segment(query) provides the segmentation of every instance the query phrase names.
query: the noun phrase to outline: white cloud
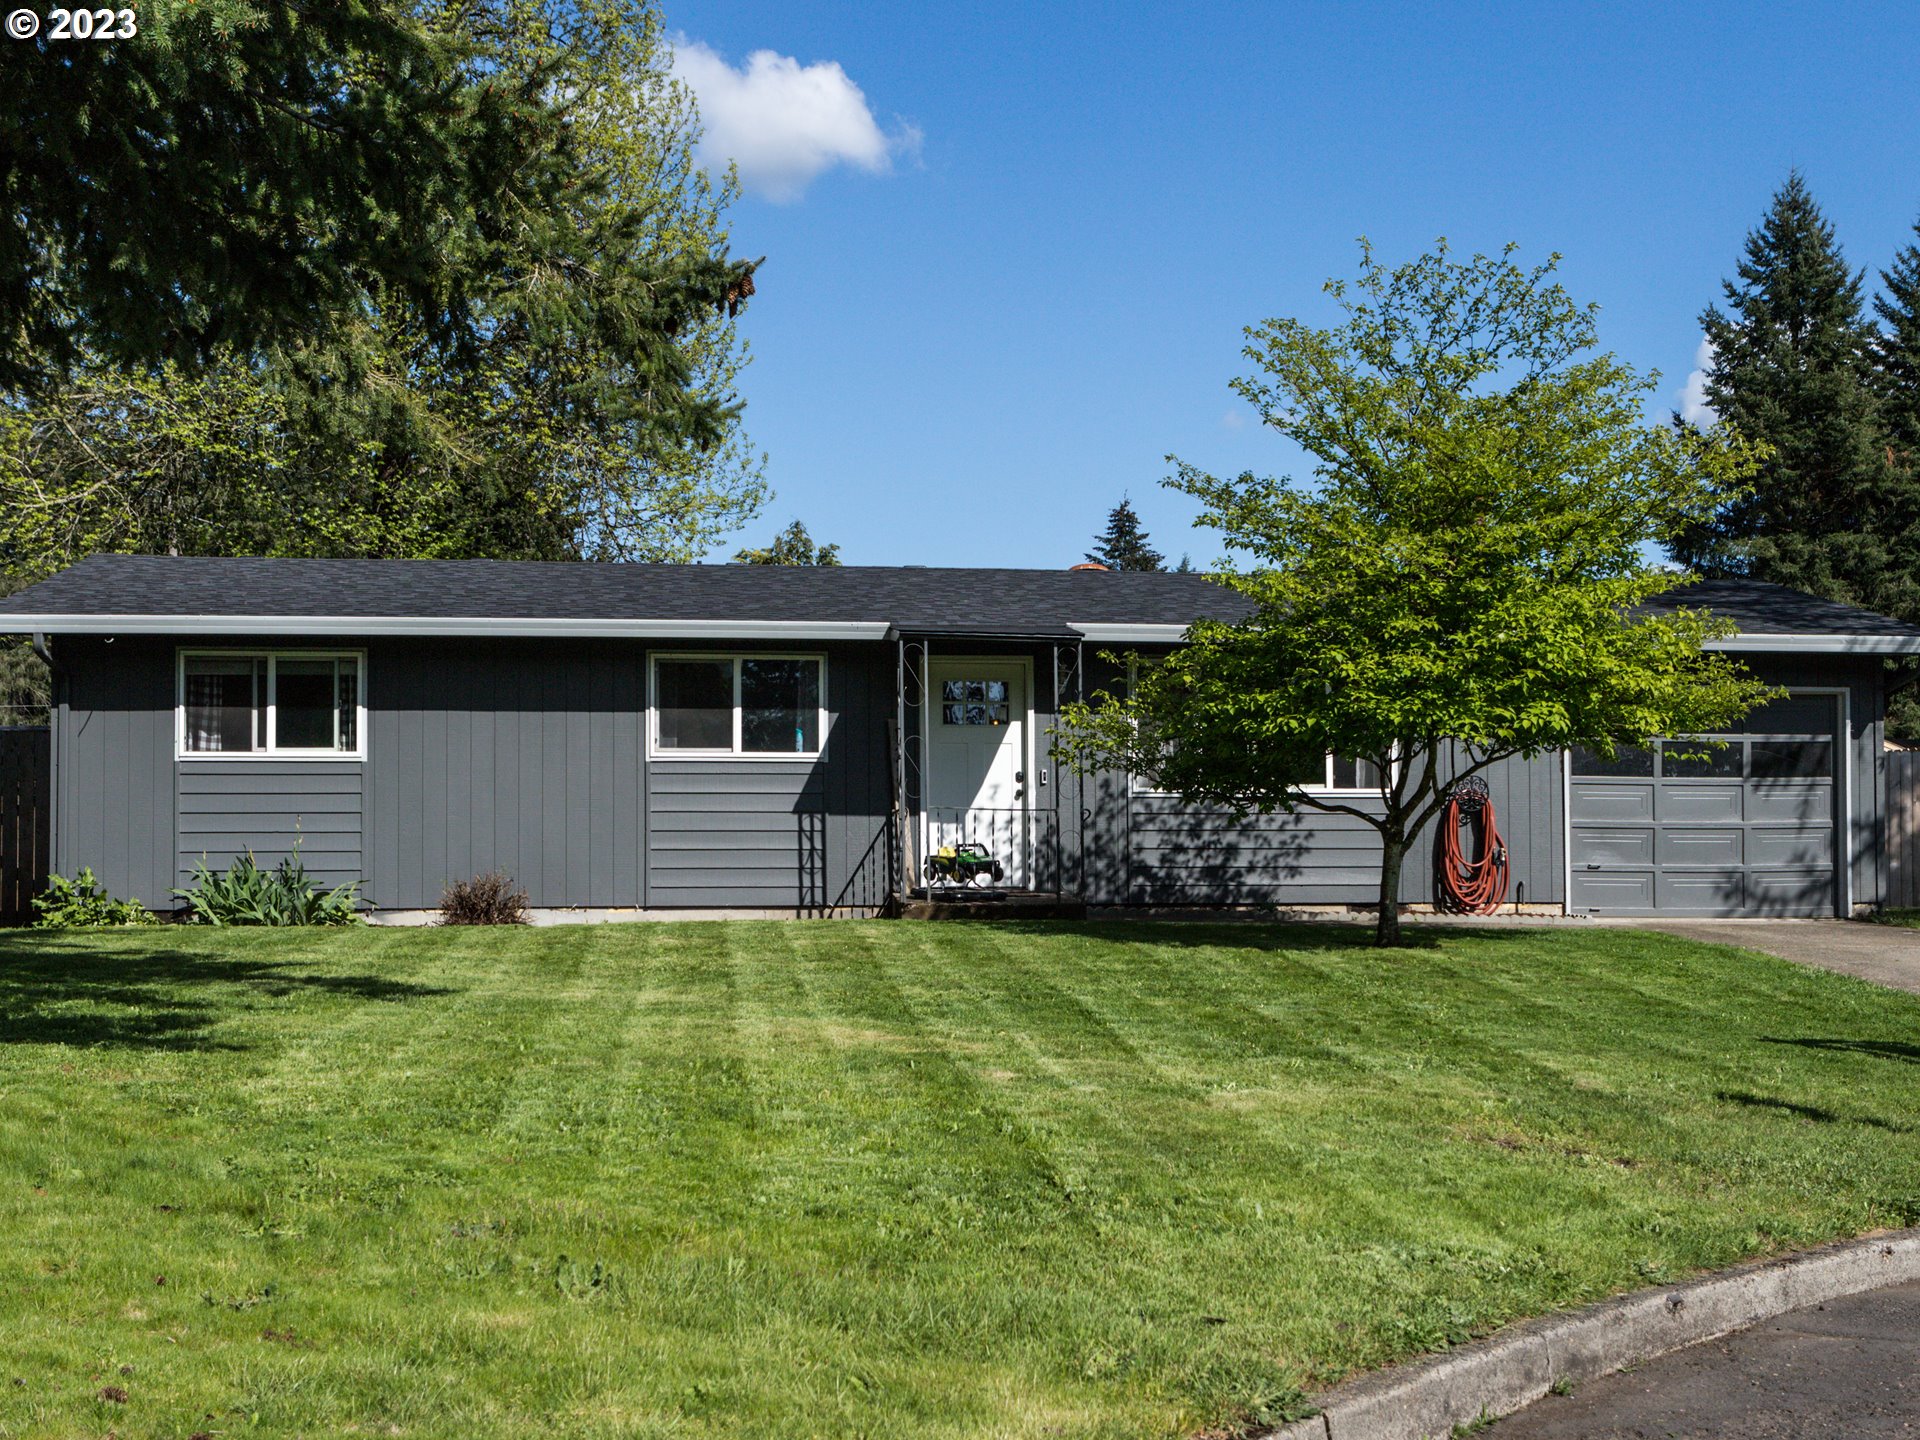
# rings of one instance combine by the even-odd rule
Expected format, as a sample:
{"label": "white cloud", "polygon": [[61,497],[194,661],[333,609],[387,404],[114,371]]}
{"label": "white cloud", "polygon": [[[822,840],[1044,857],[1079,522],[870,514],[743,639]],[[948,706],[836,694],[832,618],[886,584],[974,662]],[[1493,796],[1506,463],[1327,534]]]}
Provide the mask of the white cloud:
{"label": "white cloud", "polygon": [[1697,350],[1694,363],[1695,367],[1689,374],[1685,384],[1678,394],[1682,418],[1689,423],[1706,427],[1717,423],[1718,417],[1707,401],[1705,390],[1706,380],[1715,358],[1714,348],[1708,339],[1703,338]]}
{"label": "white cloud", "polygon": [[701,161],[714,169],[734,161],[744,188],[775,202],[797,201],[811,181],[830,167],[845,164],[877,175],[889,171],[896,157],[917,153],[922,136],[916,128],[901,123],[890,133],[881,130],[862,91],[835,61],[806,65],[768,49],[756,51],[737,69],[703,42],[675,37],[673,73],[691,88],[699,103],[704,130],[699,149]]}

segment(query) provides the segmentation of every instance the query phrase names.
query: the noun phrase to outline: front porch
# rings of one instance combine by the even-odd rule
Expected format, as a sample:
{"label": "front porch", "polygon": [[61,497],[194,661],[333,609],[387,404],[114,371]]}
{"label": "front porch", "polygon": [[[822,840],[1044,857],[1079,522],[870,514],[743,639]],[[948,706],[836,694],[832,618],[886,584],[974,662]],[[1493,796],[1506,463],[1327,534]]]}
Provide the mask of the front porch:
{"label": "front porch", "polygon": [[894,909],[906,918],[1084,918],[1085,912],[1085,812],[1079,779],[1056,765],[1050,736],[1063,706],[1083,698],[1084,652],[1076,634],[1037,637],[954,632],[897,634],[895,715],[889,723],[892,778],[891,820],[896,850]]}

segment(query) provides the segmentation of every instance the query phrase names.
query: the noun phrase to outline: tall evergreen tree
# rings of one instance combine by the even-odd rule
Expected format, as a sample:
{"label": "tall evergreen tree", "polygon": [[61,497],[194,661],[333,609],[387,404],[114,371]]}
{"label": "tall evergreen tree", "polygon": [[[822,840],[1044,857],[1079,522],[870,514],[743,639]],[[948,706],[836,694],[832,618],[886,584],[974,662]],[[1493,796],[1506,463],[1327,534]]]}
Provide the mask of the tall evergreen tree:
{"label": "tall evergreen tree", "polygon": [[1710,576],[1753,576],[1876,609],[1912,613],[1920,600],[1909,568],[1920,559],[1898,543],[1909,522],[1905,488],[1889,458],[1872,376],[1874,329],[1864,314],[1860,274],[1848,268],[1834,233],[1798,171],[1781,187],[1760,227],[1750,233],[1735,279],[1724,283],[1726,311],[1710,305],[1701,321],[1715,354],[1705,390],[1711,408],[1741,436],[1772,449],[1750,488],[1676,541],[1675,558]]}
{"label": "tall evergreen tree", "polygon": [[525,245],[464,256],[459,284],[481,326],[468,344],[438,341],[405,304],[354,308],[311,336],[262,351],[224,350],[203,366],[132,367],[89,351],[77,372],[18,403],[0,404],[0,594],[91,552],[694,561],[755,516],[766,495],[761,459],[744,437],[736,379],[747,356],[733,316],[752,288],[740,266],[741,289],[723,307],[646,283],[685,267],[725,266],[731,178],[711,179],[695,158],[700,122],[691,92],[671,75],[671,48],[651,0],[419,0],[418,9],[457,35],[459,53],[485,56],[494,81],[536,94],[549,85],[567,96],[568,192],[526,219]]}
{"label": "tall evergreen tree", "polygon": [[1124,497],[1110,512],[1106,529],[1094,539],[1094,548],[1085,554],[1088,561],[1106,566],[1110,570],[1157,571],[1165,569],[1164,556],[1151,545],[1148,535],[1129,499]]}
{"label": "tall evergreen tree", "polygon": [[[1883,293],[1875,299],[1873,308],[1883,324],[1874,351],[1874,373],[1887,439],[1894,448],[1896,462],[1911,470],[1920,460],[1920,243],[1909,243],[1897,253],[1890,268],[1882,271]],[[1915,224],[1915,234],[1920,237],[1920,223]]]}

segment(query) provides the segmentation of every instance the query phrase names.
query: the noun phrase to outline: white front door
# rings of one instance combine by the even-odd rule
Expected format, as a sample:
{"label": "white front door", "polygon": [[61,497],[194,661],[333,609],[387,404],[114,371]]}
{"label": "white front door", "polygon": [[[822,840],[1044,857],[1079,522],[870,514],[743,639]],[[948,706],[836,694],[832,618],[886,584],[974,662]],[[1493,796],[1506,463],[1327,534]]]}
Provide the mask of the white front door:
{"label": "white front door", "polygon": [[1004,659],[976,660],[935,658],[929,668],[930,702],[927,715],[926,854],[935,854],[944,846],[970,841],[984,846],[1005,869],[1004,884],[1022,886],[1029,884],[1027,739],[1029,728],[1027,667],[1023,661]]}

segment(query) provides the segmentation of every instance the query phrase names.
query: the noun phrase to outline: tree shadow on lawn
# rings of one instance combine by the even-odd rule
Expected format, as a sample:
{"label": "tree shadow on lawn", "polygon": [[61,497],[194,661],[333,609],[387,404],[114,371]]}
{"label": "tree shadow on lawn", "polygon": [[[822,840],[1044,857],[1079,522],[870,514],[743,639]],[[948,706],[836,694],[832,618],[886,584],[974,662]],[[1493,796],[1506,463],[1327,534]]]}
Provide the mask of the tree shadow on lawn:
{"label": "tree shadow on lawn", "polygon": [[1863,1054],[1908,1063],[1920,1063],[1920,1046],[1906,1042],[1822,1037],[1807,1037],[1787,1038],[1762,1036],[1761,1043],[1833,1052]]}
{"label": "tree shadow on lawn", "polygon": [[244,958],[221,958],[171,949],[124,954],[57,946],[46,949],[14,936],[0,938],[0,1045],[29,1044],[195,1051],[237,1051],[248,1047],[212,1036],[212,1027],[248,1008],[253,999],[315,994],[362,1001],[399,1002],[452,994],[453,990],[368,975],[314,973],[296,964]]}
{"label": "tree shadow on lawn", "polygon": [[1822,1124],[1858,1125],[1898,1134],[1912,1133],[1912,1127],[1867,1115],[1847,1115],[1821,1107],[1742,1091],[1720,1091],[1715,1094],[1715,1099],[1749,1108],[1768,1110]]}
{"label": "tree shadow on lawn", "polygon": [[[1069,921],[1019,920],[995,921],[988,916],[945,924],[990,924],[994,930],[1037,937],[1076,935],[1122,944],[1170,948],[1193,947],[1312,952],[1374,950],[1374,923],[1282,919],[1260,916],[1216,917],[1184,915]],[[1431,924],[1403,920],[1401,946],[1376,952],[1382,955],[1441,949],[1447,940],[1469,940],[1483,944],[1539,943],[1547,934],[1565,934],[1548,926]]]}

